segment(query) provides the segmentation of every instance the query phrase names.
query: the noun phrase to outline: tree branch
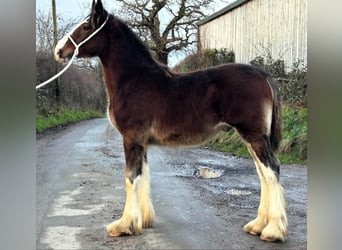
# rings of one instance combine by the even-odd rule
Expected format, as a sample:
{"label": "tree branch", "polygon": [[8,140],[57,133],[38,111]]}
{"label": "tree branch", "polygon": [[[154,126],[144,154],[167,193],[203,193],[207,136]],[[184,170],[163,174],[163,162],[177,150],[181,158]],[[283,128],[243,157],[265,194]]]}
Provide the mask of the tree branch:
{"label": "tree branch", "polygon": [[[158,52],[168,53],[174,50],[179,50],[195,43],[197,38],[196,36],[197,28],[195,23],[205,17],[205,11],[209,5],[215,3],[214,1],[206,0],[178,0],[174,1],[164,0],[115,0],[121,3],[122,9],[126,14],[131,25],[137,32],[143,41],[148,45],[151,50]],[[170,18],[165,23],[165,17]],[[160,19],[162,15],[164,19]]]}

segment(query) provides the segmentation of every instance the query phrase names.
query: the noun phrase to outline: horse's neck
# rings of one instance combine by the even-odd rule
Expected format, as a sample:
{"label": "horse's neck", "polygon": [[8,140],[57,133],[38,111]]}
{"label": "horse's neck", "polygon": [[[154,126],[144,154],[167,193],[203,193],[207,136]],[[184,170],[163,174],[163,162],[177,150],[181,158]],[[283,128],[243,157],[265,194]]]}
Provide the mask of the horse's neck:
{"label": "horse's neck", "polygon": [[141,73],[153,72],[162,71],[163,67],[149,55],[142,53],[137,50],[131,49],[124,51],[112,48],[107,51],[107,53],[103,53],[103,56],[100,56],[101,62],[103,66],[104,76],[107,86],[113,88],[113,87],[117,88],[119,82],[124,81],[128,81]]}
{"label": "horse's neck", "polygon": [[112,99],[116,94],[120,88],[124,86],[128,87],[127,84],[132,83],[131,79],[142,73],[152,72],[151,71],[152,68],[159,68],[158,63],[150,58],[145,58],[144,55],[136,55],[140,53],[133,51],[123,51],[115,52],[111,50],[102,57],[100,57],[103,68],[104,79],[107,89],[108,93]]}

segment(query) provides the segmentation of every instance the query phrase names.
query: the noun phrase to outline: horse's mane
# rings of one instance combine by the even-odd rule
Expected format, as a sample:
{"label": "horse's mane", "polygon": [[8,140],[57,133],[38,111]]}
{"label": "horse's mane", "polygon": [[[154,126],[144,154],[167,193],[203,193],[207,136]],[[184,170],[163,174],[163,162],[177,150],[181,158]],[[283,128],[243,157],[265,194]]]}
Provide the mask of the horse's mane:
{"label": "horse's mane", "polygon": [[[151,52],[150,51],[144,43],[132,30],[124,21],[112,15],[111,16],[112,20],[113,18],[113,22],[116,26],[116,28],[119,28],[122,33],[121,37],[122,36],[126,36],[127,40],[134,45],[134,49],[138,51],[140,55],[146,59],[149,62],[166,73],[166,74],[171,75],[172,73],[168,66],[160,62],[152,56]],[[114,34],[112,35],[115,35],[115,31]]]}

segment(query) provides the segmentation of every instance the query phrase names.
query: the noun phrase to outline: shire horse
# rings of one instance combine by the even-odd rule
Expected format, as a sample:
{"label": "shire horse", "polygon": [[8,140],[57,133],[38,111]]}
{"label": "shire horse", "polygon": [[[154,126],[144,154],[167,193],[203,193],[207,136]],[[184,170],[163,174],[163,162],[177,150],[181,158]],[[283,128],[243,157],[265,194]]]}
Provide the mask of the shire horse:
{"label": "shire horse", "polygon": [[[242,137],[254,161],[260,182],[261,191],[257,217],[244,226],[245,231],[267,241],[284,241],[288,227],[283,189],[279,181],[279,162],[275,156],[281,137],[280,96],[270,75],[249,65],[239,64],[226,64],[188,73],[174,73],[166,66],[156,61],[142,42],[123,21],[106,11],[100,0],[93,0],[91,13],[86,20],[78,25],[65,37],[58,42],[55,49],[55,57],[57,61],[64,62],[71,58],[77,49],[78,57],[99,57],[103,68],[104,80],[109,98],[108,117],[112,124],[122,135],[126,163],[125,170],[126,200],[122,217],[107,226],[107,230],[110,236],[132,235],[140,235],[143,229],[153,226],[155,213],[150,196],[150,179],[147,161],[147,150],[149,145],[186,146],[197,146],[210,141],[219,131],[233,128]],[[94,36],[79,47],[76,46],[96,31]]]}

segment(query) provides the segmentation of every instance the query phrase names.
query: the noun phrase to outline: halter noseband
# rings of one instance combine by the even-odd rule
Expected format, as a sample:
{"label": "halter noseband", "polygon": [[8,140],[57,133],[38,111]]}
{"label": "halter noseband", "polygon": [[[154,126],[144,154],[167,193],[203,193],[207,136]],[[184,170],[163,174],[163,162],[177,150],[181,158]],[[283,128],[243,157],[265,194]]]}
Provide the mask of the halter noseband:
{"label": "halter noseband", "polygon": [[84,23],[88,22],[89,18],[89,17],[82,22],[78,24],[75,28],[66,35],[68,37],[75,47],[74,53],[71,59],[65,68],[57,74],[44,82],[36,86],[36,90],[42,87],[51,82],[57,78],[61,75],[69,68],[72,63],[74,58],[78,55],[80,46],[81,46],[88,41],[94,36],[104,27],[107,22],[109,18],[109,14],[108,13],[106,19],[103,24],[85,39],[81,42],[78,45],[71,36],[74,31],[78,28]]}

